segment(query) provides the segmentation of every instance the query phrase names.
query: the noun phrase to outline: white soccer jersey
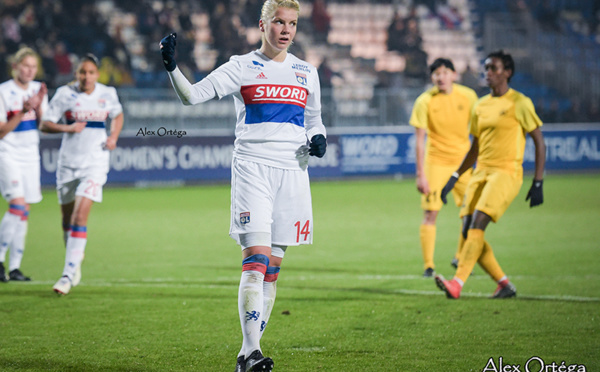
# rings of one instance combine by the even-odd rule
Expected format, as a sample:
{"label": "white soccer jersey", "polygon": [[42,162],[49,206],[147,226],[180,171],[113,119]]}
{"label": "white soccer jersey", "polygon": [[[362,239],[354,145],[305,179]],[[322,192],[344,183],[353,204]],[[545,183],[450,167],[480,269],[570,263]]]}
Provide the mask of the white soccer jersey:
{"label": "white soccer jersey", "polygon": [[207,78],[214,86],[219,98],[233,94],[237,116],[237,121],[235,133],[234,156],[240,159],[262,163],[270,166],[288,169],[299,169],[299,163],[294,152],[316,134],[326,135],[326,131],[321,119],[320,86],[315,67],[288,53],[284,62],[273,61],[257,50],[241,56],[234,56],[227,62],[209,74]]}
{"label": "white soccer jersey", "polygon": [[[14,160],[21,162],[39,162],[39,136],[37,124],[37,113],[33,110],[31,110],[23,116],[22,120],[14,130],[7,134],[4,138],[0,139],[0,157],[9,157]],[[25,91],[12,80],[0,84],[0,122],[6,122],[23,109],[23,102],[37,93],[41,86],[41,82],[33,81],[28,84],[28,88]],[[41,108],[43,112],[46,112],[48,105],[48,98],[46,94],[43,100]]]}
{"label": "white soccer jersey", "polygon": [[89,94],[82,92],[78,89],[79,83],[60,87],[50,102],[48,110],[43,114],[43,120],[57,123],[63,118],[62,124],[68,125],[78,122],[87,122],[86,126],[81,133],[64,133],[61,144],[58,163],[59,167],[81,168],[91,166],[104,165],[108,168],[109,158],[109,151],[104,149],[107,136],[105,123],[108,117],[115,118],[123,111],[115,88],[97,83],[93,92]]}

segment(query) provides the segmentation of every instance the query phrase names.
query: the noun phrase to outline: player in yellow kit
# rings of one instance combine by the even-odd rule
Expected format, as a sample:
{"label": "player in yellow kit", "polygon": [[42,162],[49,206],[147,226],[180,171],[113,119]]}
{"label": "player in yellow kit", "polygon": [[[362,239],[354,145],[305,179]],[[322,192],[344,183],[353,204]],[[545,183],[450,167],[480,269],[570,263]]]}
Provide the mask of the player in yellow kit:
{"label": "player in yellow kit", "polygon": [[[430,67],[431,80],[434,86],[420,95],[415,102],[409,123],[416,129],[416,182],[418,191],[422,194],[421,205],[424,215],[420,230],[421,249],[424,261],[424,277],[432,277],[434,272],[434,253],[436,234],[436,218],[443,204],[440,197],[442,189],[448,179],[461,163],[467,153],[470,144],[468,128],[471,110],[478,98],[473,89],[454,83],[457,76],[452,61],[448,59],[437,58]],[[471,173],[470,169],[460,177],[452,191],[457,206],[461,205],[465,189]],[[461,233],[456,257],[463,241]]]}
{"label": "player in yellow kit", "polygon": [[452,280],[446,280],[440,275],[435,277],[437,286],[446,292],[447,298],[459,299],[463,285],[477,262],[499,285],[491,298],[506,298],[516,296],[516,289],[504,273],[495,258],[490,245],[484,238],[484,232],[490,221],[497,222],[519,192],[523,179],[523,170],[522,165],[527,133],[532,138],[535,146],[535,171],[533,183],[525,199],[530,201],[530,208],[543,203],[543,176],[546,150],[541,129],[542,123],[537,115],[530,99],[521,93],[510,88],[508,84],[515,71],[514,62],[510,54],[499,51],[488,54],[485,62],[486,80],[491,90],[490,94],[481,98],[474,107],[470,127],[470,131],[473,136],[472,145],[462,164],[452,176],[442,191],[442,197],[444,201],[447,194],[453,187],[459,176],[477,162],[476,168],[467,187],[464,204],[461,212],[465,225],[469,227],[467,238],[459,258],[458,268]]}

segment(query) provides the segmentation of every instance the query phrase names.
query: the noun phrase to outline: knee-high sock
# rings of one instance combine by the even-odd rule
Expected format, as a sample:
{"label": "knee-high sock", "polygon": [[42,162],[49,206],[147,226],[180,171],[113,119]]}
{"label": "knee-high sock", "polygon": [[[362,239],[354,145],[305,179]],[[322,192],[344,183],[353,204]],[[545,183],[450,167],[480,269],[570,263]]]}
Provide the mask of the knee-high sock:
{"label": "knee-high sock", "polygon": [[263,283],[269,260],[267,256],[260,254],[256,254],[244,259],[238,295],[238,308],[243,338],[242,347],[238,356],[242,355],[247,356],[255,350],[260,350],[261,325],[262,321],[263,305],[264,298],[263,293]]}
{"label": "knee-high sock", "polygon": [[72,225],[71,228],[70,234],[67,240],[65,264],[63,271],[63,276],[67,276],[72,280],[77,268],[82,262],[87,241],[87,230],[86,226],[82,226]]}
{"label": "knee-high sock", "polygon": [[0,263],[3,263],[5,260],[6,253],[13,241],[17,228],[22,216],[25,211],[25,206],[19,205],[10,204],[9,209],[4,215],[0,224]]}
{"label": "knee-high sock", "polygon": [[274,304],[276,296],[277,284],[277,280],[280,269],[280,267],[270,266],[267,269],[263,285],[263,311],[261,327],[261,338],[268,323]]}
{"label": "knee-high sock", "polygon": [[25,244],[27,231],[28,227],[28,218],[29,212],[25,210],[20,220],[16,225],[16,229],[12,241],[10,248],[10,252],[9,271],[15,270],[20,268],[25,248]]}
{"label": "knee-high sock", "polygon": [[464,283],[465,283],[482,253],[484,242],[484,231],[480,229],[469,229],[466,241],[465,242],[463,250],[459,258],[459,262],[455,277],[459,279]]}
{"label": "knee-high sock", "polygon": [[496,259],[493,252],[491,247],[487,241],[484,242],[483,250],[479,259],[478,262],[485,271],[491,276],[493,280],[497,282],[506,276]]}
{"label": "knee-high sock", "polygon": [[458,242],[457,251],[455,255],[455,258],[458,259],[464,247],[465,239],[462,233],[462,229],[461,232],[459,234],[459,238]]}
{"label": "knee-high sock", "polygon": [[424,263],[424,268],[434,268],[434,254],[436,235],[436,225],[430,225],[422,224],[420,227],[420,236],[421,246]]}

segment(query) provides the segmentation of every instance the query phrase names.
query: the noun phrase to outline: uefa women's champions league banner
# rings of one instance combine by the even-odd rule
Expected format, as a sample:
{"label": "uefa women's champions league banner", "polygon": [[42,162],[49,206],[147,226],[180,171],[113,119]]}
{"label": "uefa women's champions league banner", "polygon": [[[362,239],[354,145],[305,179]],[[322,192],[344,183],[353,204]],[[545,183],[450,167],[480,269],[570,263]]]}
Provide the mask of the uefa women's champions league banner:
{"label": "uefa women's champions league banner", "polygon": [[[227,182],[230,178],[231,164],[234,136],[209,136],[171,135],[158,133],[120,138],[117,149],[112,151],[108,184],[133,184],[141,186],[164,183],[207,182]],[[329,130],[327,154],[321,159],[310,157],[309,170],[312,179],[405,175],[412,176],[415,172],[415,137],[412,128],[406,126],[397,128],[370,128],[345,132]],[[543,128],[547,150],[546,170],[600,170],[600,125],[580,126],[573,125],[553,126],[548,125]],[[46,138],[42,135],[41,145],[42,185],[54,185],[60,137]],[[535,156],[533,143],[528,136],[524,166],[526,170],[533,170]]]}

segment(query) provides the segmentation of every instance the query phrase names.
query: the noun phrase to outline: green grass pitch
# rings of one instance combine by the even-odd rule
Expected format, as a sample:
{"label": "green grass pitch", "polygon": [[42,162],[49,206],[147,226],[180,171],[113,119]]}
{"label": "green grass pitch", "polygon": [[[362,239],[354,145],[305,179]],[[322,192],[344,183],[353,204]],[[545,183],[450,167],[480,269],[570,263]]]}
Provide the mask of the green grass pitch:
{"label": "green grass pitch", "polygon": [[[600,371],[600,192],[600,175],[549,175],[545,182],[545,204],[532,210],[524,200],[531,179],[527,176],[520,194],[498,224],[489,225],[486,235],[500,263],[519,290],[517,299],[489,300],[496,285],[478,267],[467,282],[460,301],[447,300],[431,279],[423,279],[418,230],[422,215],[414,180],[371,180],[313,183],[314,245],[288,249],[279,278],[277,303],[262,341],[263,352],[274,359],[277,371],[483,371],[492,357],[497,368],[500,357],[504,364],[519,364],[524,372],[527,361],[536,356],[546,364],[585,365],[587,371]],[[241,268],[240,250],[229,237],[229,185],[162,189],[106,188],[103,203],[94,205],[88,224],[88,241],[81,285],[62,298],[52,293],[52,285],[61,275],[64,259],[59,209],[53,190],[44,191],[44,201],[31,209],[27,247],[21,269],[34,280],[30,283],[0,283],[0,371],[232,371],[241,342],[237,309],[237,291]],[[449,205],[439,214],[435,269],[449,278],[454,272],[449,264],[456,248],[459,229],[458,208]],[[539,361],[528,364],[531,371],[541,370]]]}

